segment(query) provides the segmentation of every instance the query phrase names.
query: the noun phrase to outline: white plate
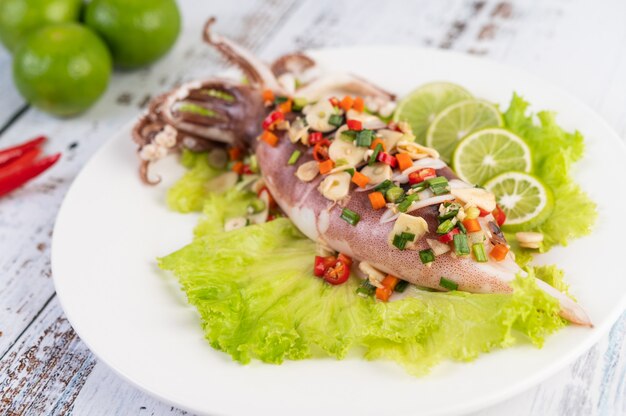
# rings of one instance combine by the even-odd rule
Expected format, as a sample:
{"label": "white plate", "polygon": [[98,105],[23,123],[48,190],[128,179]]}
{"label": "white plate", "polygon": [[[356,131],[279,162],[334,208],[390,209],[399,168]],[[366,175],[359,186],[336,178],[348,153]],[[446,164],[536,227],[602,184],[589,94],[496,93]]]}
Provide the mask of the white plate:
{"label": "white plate", "polygon": [[561,125],[584,132],[587,142],[586,158],[576,166],[578,180],[599,206],[600,217],[592,236],[575,241],[565,249],[555,249],[542,260],[564,267],[573,292],[596,324],[594,330],[570,326],[550,338],[542,350],[525,345],[484,355],[473,363],[444,363],[424,378],[413,378],[391,362],[369,362],[355,358],[339,362],[331,359],[288,362],[278,367],[257,362],[245,366],[232,362],[228,356],[211,348],[204,340],[197,312],[187,304],[174,278],[158,270],[154,259],[189,243],[196,216],[168,212],[164,201],[166,188],[183,172],[172,157],[156,166],[166,180],[156,187],[143,186],[138,179],[136,154],[127,127],[110,140],[86,166],[69,191],[57,220],[52,253],[53,276],[60,301],[74,329],[97,356],[130,382],[163,400],[198,413],[215,414],[301,415],[334,414],[412,414],[431,415],[454,414],[479,409],[511,396],[548,377],[588,349],[616,319],[625,305],[626,283],[623,260],[623,237],[626,233],[623,210],[626,205],[622,182],[626,177],[626,152],[617,135],[591,110],[572,97],[523,72],[481,59],[439,51],[391,47],[322,50],[313,55],[327,66],[354,72],[402,95],[428,80],[449,80],[463,85],[476,95],[505,105],[516,90],[533,103],[533,109],[557,109]]}

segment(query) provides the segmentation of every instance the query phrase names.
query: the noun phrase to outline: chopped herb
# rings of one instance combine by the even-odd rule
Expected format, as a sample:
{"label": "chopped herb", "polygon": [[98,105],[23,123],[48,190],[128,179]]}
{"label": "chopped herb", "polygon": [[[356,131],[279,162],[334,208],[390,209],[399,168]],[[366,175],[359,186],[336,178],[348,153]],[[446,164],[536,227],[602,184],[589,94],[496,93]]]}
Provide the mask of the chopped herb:
{"label": "chopped herb", "polygon": [[342,211],[340,218],[344,220],[350,224],[350,225],[355,226],[360,220],[360,215],[357,213],[345,207]]}
{"label": "chopped herb", "polygon": [[359,287],[357,288],[356,293],[360,296],[364,297],[368,297],[373,296],[376,290],[376,286],[372,285],[369,281],[370,280],[364,279],[361,283]]}
{"label": "chopped herb", "polygon": [[440,221],[444,221],[448,219],[450,219],[454,217],[458,214],[459,210],[458,208],[454,208],[446,207],[443,211],[443,213],[438,216],[438,220]]}
{"label": "chopped herb", "polygon": [[386,190],[385,196],[388,202],[394,203],[399,201],[404,195],[404,190],[401,188],[397,186],[393,186]]}
{"label": "chopped herb", "polygon": [[374,135],[374,131],[364,129],[366,130],[363,130],[359,131],[356,137],[356,144],[357,146],[366,147],[370,147],[372,143]]}
{"label": "chopped herb", "polygon": [[345,172],[351,174],[349,175],[354,176],[355,170],[354,168],[348,168],[350,169],[346,169]]}
{"label": "chopped herb", "polygon": [[411,188],[415,190],[415,192],[420,192],[426,189],[429,185],[425,182],[421,182],[411,186]]}
{"label": "chopped herb", "polygon": [[282,96],[276,96],[274,100],[274,104],[277,105],[281,104],[287,101],[288,101],[288,97]]}
{"label": "chopped herb", "polygon": [[431,188],[432,192],[436,195],[442,195],[448,193],[449,191],[448,187],[449,185],[448,179],[442,176],[428,179],[426,181]]}
{"label": "chopped herb", "polygon": [[425,249],[427,250],[421,250],[419,253],[420,259],[424,265],[432,262],[435,261],[435,255],[432,249]]}
{"label": "chopped herb", "polygon": [[342,132],[340,136],[341,139],[348,142],[352,142],[356,137],[358,132],[353,130],[346,130]]}
{"label": "chopped herb", "polygon": [[307,104],[307,100],[306,98],[298,97],[300,98],[295,98],[293,103],[292,108],[295,111],[301,111]]}
{"label": "chopped herb", "polygon": [[458,288],[458,284],[455,282],[444,277],[441,277],[440,280],[440,286],[449,290],[457,290]]}
{"label": "chopped herb", "polygon": [[381,193],[385,193],[387,190],[393,186],[393,182],[390,180],[386,180],[381,183],[377,185],[373,188],[376,191],[380,191]]}
{"label": "chopped herb", "polygon": [[470,253],[470,249],[468,245],[468,240],[466,235],[464,234],[455,234],[453,237],[453,241],[456,254],[459,255],[469,255]]}
{"label": "chopped herb", "polygon": [[419,198],[418,194],[414,193],[415,194],[407,195],[406,197],[403,201],[399,203],[397,207],[400,212],[406,212],[412,204],[414,202],[418,200],[419,200]]}
{"label": "chopped herb", "polygon": [[298,160],[301,155],[301,153],[299,150],[295,150],[291,155],[288,161],[288,165],[294,165]]}
{"label": "chopped herb", "polygon": [[456,219],[455,218],[451,218],[446,220],[439,225],[436,231],[439,234],[446,234],[451,231],[454,227],[456,223]]}
{"label": "chopped herb", "polygon": [[460,221],[457,224],[458,227],[462,234],[467,234],[467,230],[464,224]]}
{"label": "chopped herb", "polygon": [[329,118],[328,123],[336,127],[340,127],[343,123],[343,117],[340,115],[336,114],[332,114]]}
{"label": "chopped herb", "polygon": [[392,244],[397,248],[400,250],[404,250],[406,245],[408,241],[406,239],[402,238],[402,235],[400,234],[396,234],[393,239]]}
{"label": "chopped herb", "polygon": [[405,291],[409,284],[410,283],[404,280],[400,280],[396,285],[394,289],[395,292],[402,293]]}
{"label": "chopped herb", "polygon": [[476,261],[481,262],[487,262],[488,260],[485,252],[484,245],[481,243],[476,243],[472,245],[472,250]]}
{"label": "chopped herb", "polygon": [[415,234],[406,232],[403,232],[400,234],[401,238],[405,239],[407,242],[410,241],[414,241],[415,239]]}
{"label": "chopped herb", "polygon": [[371,165],[377,161],[378,155],[383,149],[382,144],[378,143],[375,147],[374,151],[370,158],[368,162],[368,165]]}

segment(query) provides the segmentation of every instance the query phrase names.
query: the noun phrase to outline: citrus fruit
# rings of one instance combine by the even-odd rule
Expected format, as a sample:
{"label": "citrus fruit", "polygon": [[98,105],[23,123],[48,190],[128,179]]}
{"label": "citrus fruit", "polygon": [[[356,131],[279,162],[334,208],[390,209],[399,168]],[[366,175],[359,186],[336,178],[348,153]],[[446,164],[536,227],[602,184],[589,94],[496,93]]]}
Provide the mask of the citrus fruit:
{"label": "citrus fruit", "polygon": [[87,5],[85,17],[86,24],[101,35],[111,50],[115,65],[124,68],[132,68],[149,64],[162,56],[172,47],[180,31],[180,13],[174,0],[93,0]]}
{"label": "citrus fruit", "polygon": [[486,127],[498,127],[503,125],[502,117],[496,106],[486,101],[482,100],[471,99],[459,102],[448,107],[439,113],[430,125],[427,131],[426,141],[426,145],[436,149],[440,154],[442,159],[447,162],[449,161],[455,148],[459,141],[470,133]]}
{"label": "citrus fruit", "polygon": [[0,0],[0,41],[6,46],[9,51],[14,52],[20,42],[23,41],[27,34],[46,25],[51,24],[78,21],[82,5],[82,0]]}
{"label": "citrus fruit", "polygon": [[106,88],[110,77],[112,66],[110,54],[103,41],[87,27],[74,23],[65,23],[45,27],[31,34],[16,50],[13,63],[13,75],[16,86],[24,98],[34,106],[56,115],[63,116],[73,115],[85,110],[99,98]]}
{"label": "citrus fruit", "polygon": [[514,134],[502,128],[486,128],[472,133],[459,142],[452,156],[452,167],[461,179],[469,183],[482,185],[494,176],[507,171],[514,171],[531,172],[531,153],[527,144],[520,138]]}
{"label": "citrus fruit", "polygon": [[487,190],[495,194],[499,205],[506,215],[506,221],[502,228],[506,231],[515,231],[530,230],[544,222],[550,215],[554,206],[552,191],[535,176],[521,172],[507,172],[494,177],[484,185]]}
{"label": "citrus fruit", "polygon": [[399,102],[393,117],[393,121],[407,121],[411,126],[417,142],[421,144],[425,144],[426,132],[429,126],[435,118],[437,114],[447,107],[457,102],[472,98],[472,95],[462,87],[452,83],[444,82],[433,82],[421,86],[409,94]]}

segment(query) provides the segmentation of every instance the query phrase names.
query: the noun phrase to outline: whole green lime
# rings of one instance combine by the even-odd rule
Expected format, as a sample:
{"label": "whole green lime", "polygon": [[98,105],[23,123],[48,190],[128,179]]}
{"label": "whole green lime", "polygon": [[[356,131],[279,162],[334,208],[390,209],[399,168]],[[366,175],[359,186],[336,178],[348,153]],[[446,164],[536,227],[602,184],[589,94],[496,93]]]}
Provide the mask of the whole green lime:
{"label": "whole green lime", "polygon": [[85,23],[102,36],[108,45],[113,55],[114,64],[123,68],[133,68],[149,64],[164,55],[174,45],[180,30],[180,14],[175,0],[92,0],[86,8]]}
{"label": "whole green lime", "polygon": [[31,34],[16,50],[13,63],[13,75],[16,86],[24,98],[33,105],[47,112],[60,116],[74,115],[87,109],[99,98],[106,89],[112,70],[112,62],[110,53],[102,40],[87,27],[74,23],[65,23],[45,27]]}
{"label": "whole green lime", "polygon": [[18,44],[23,40],[29,32],[49,24],[78,21],[80,15],[82,4],[82,0],[0,0],[0,41],[6,46],[9,51],[14,52]]}

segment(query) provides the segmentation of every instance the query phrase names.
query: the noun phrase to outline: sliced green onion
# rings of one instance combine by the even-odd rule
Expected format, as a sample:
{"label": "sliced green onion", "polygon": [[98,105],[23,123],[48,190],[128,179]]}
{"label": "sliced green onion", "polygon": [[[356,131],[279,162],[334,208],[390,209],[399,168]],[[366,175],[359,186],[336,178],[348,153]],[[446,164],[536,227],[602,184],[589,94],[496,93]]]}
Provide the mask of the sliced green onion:
{"label": "sliced green onion", "polygon": [[358,146],[365,147],[369,147],[372,143],[373,138],[375,133],[371,130],[362,130],[360,131],[359,131],[356,137],[356,145]]}
{"label": "sliced green onion", "polygon": [[459,285],[455,282],[444,277],[442,277],[441,276],[439,285],[442,287],[452,291],[453,290],[457,290]]}
{"label": "sliced green onion", "polygon": [[405,239],[407,242],[410,241],[412,241],[411,242],[415,240],[415,234],[406,232],[403,232],[400,234],[401,238]]}
{"label": "sliced green onion", "polygon": [[351,174],[349,175],[354,176],[355,170],[354,168],[348,168],[350,169],[346,169],[345,172]]}
{"label": "sliced green onion", "polygon": [[390,180],[386,180],[381,183],[377,185],[373,188],[376,191],[380,191],[378,192],[384,193],[390,188],[393,186],[393,182]]}
{"label": "sliced green onion", "polygon": [[453,237],[454,246],[456,254],[459,255],[469,255],[470,253],[470,249],[468,245],[468,240],[466,234],[455,234]]}
{"label": "sliced green onion", "polygon": [[360,220],[360,215],[357,213],[345,207],[342,211],[340,218],[344,220],[350,224],[350,225],[355,226]]}
{"label": "sliced green onion", "polygon": [[419,200],[419,196],[415,193],[414,194],[408,195],[403,201],[399,203],[397,207],[400,212],[406,212],[412,204],[414,202],[418,200]]}
{"label": "sliced green onion", "polygon": [[454,227],[456,222],[454,218],[452,218],[446,220],[439,225],[436,231],[439,234],[446,234],[451,231]]}
{"label": "sliced green onion", "polygon": [[434,186],[442,186],[440,185],[448,186],[448,181],[446,177],[440,176],[439,177],[431,178],[427,179],[426,181],[431,187]]}
{"label": "sliced green onion", "polygon": [[396,234],[393,239],[392,244],[397,248],[400,250],[404,250],[407,242],[409,242],[405,239],[401,237],[403,236],[400,234]]}
{"label": "sliced green onion", "polygon": [[411,186],[411,188],[415,190],[415,192],[420,192],[424,190],[429,187],[428,183],[424,182],[420,182]]}
{"label": "sliced green onion", "polygon": [[287,101],[288,99],[288,97],[282,96],[276,96],[274,102],[275,105],[278,105]]}
{"label": "sliced green onion", "polygon": [[376,162],[378,155],[382,150],[383,149],[382,144],[379,143],[375,146],[374,151],[370,158],[368,162],[368,165],[371,165]]}
{"label": "sliced green onion", "polygon": [[376,286],[372,285],[369,281],[370,280],[365,279],[365,281],[364,279],[358,288],[357,287],[356,293],[360,296],[364,297],[368,297],[372,296],[375,292],[376,290]]}
{"label": "sliced green onion", "polygon": [[481,262],[488,262],[488,260],[485,252],[484,245],[481,243],[476,243],[472,245],[472,250],[476,261]]}
{"label": "sliced green onion", "polygon": [[343,117],[340,115],[336,114],[332,114],[329,118],[328,123],[336,127],[340,127],[343,123]]}
{"label": "sliced green onion", "polygon": [[308,103],[307,99],[302,97],[297,97],[299,98],[295,98],[293,102],[292,109],[295,111],[299,111],[303,109],[307,104]]}
{"label": "sliced green onion", "polygon": [[424,265],[432,262],[435,261],[436,256],[435,255],[432,249],[427,249],[425,250],[421,250],[419,253],[420,259]]}
{"label": "sliced green onion", "polygon": [[352,142],[356,137],[358,132],[356,131],[350,130],[346,130],[342,132],[340,136],[341,139],[348,142]]}
{"label": "sliced green onion", "polygon": [[410,283],[404,280],[400,280],[396,285],[394,289],[395,292],[402,293],[405,291],[409,284]]}
{"label": "sliced green onion", "polygon": [[301,155],[301,153],[299,150],[295,150],[291,155],[288,161],[288,165],[294,165],[298,160]]}
{"label": "sliced green onion", "polygon": [[460,220],[457,224],[458,227],[462,234],[467,234],[467,230],[466,228]]}
{"label": "sliced green onion", "polygon": [[251,213],[258,213],[264,210],[266,205],[264,201],[260,199],[254,199],[249,203],[248,207],[248,211]]}
{"label": "sliced green onion", "polygon": [[388,202],[394,203],[404,196],[404,190],[401,188],[397,186],[392,186],[386,191],[385,196]]}
{"label": "sliced green onion", "polygon": [[450,219],[454,217],[458,214],[459,210],[457,209],[458,210],[453,210],[446,212],[438,217],[438,218],[440,221],[444,221],[448,219]]}

